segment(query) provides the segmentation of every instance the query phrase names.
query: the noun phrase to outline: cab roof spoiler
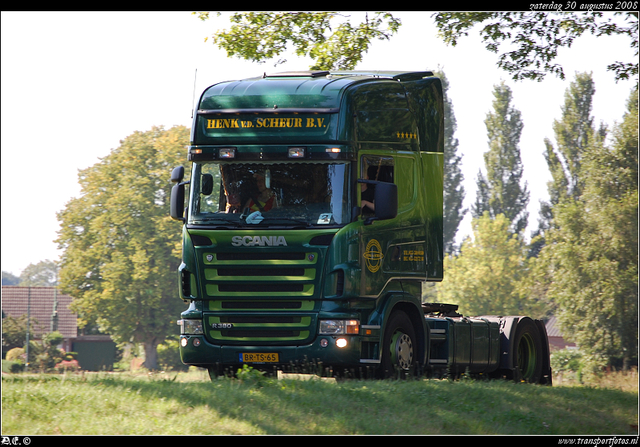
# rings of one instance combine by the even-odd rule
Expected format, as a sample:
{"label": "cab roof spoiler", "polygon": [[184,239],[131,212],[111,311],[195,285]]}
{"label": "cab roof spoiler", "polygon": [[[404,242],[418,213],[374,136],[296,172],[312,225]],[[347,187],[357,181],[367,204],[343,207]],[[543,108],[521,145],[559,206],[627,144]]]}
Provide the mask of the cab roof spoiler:
{"label": "cab roof spoiler", "polygon": [[290,71],[270,74],[264,73],[263,78],[278,77],[313,77],[311,78],[330,76],[356,76],[382,78],[390,79],[400,81],[409,81],[418,80],[426,77],[433,76],[433,71],[427,71],[402,72],[398,71],[348,71],[325,71],[317,70],[315,71]]}

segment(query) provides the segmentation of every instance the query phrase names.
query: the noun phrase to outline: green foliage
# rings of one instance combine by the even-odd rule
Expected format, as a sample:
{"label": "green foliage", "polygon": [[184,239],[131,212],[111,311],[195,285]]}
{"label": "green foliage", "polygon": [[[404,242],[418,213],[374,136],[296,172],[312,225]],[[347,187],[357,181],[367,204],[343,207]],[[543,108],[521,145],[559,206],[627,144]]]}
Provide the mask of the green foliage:
{"label": "green foliage", "polygon": [[[638,16],[636,12],[627,12],[623,13],[531,11],[527,12],[499,12],[495,13],[473,12],[450,12],[433,14],[440,35],[446,43],[455,46],[461,36],[468,36],[470,30],[477,27],[487,50],[497,54],[503,43],[514,49],[499,54],[498,67],[511,74],[514,80],[530,79],[540,81],[550,72],[563,80],[565,76],[561,65],[555,62],[559,48],[570,47],[575,39],[587,32],[597,36],[612,35],[625,35],[629,37],[631,48],[635,48],[635,56],[638,57]],[[638,67],[637,61],[627,62],[616,61],[606,68],[614,72],[617,80],[635,78],[637,83]],[[625,24],[613,22],[614,16],[624,14]]]}
{"label": "green foliage", "polygon": [[[217,31],[213,36],[213,43],[225,50],[229,56],[235,56],[257,62],[262,62],[279,56],[286,50],[289,43],[294,47],[296,56],[308,56],[316,62],[310,69],[315,70],[342,69],[353,69],[369,48],[373,39],[387,40],[397,31],[401,24],[400,20],[395,18],[390,13],[378,12],[374,13],[371,18],[366,13],[364,22],[354,25],[348,20],[339,23],[335,22],[341,15],[335,12],[254,12],[232,13],[230,20],[232,24],[230,30]],[[209,13],[200,13],[199,18],[206,21],[209,17]],[[281,59],[278,63],[286,62]]]}
{"label": "green foliage", "polygon": [[[24,364],[20,362],[11,362],[8,373],[14,373],[12,374],[19,373],[23,371],[24,371]],[[4,367],[3,370],[4,372]]]}
{"label": "green foliage", "polygon": [[[5,352],[13,348],[20,347],[20,348],[24,346],[26,340],[27,330],[27,314],[18,317],[8,316],[2,320],[2,350]],[[37,320],[33,318],[31,318],[32,327],[39,324]],[[30,339],[34,340],[34,335],[32,331],[30,331]]]}
{"label": "green foliage", "polygon": [[455,245],[455,238],[459,225],[467,211],[463,206],[465,192],[463,184],[464,176],[461,169],[462,155],[458,153],[458,139],[454,136],[457,129],[457,125],[452,102],[447,95],[449,84],[446,75],[442,71],[434,74],[441,79],[443,87],[445,124],[444,135],[444,168],[443,191],[443,235],[444,253],[453,254],[457,249]]}
{"label": "green foliage", "polygon": [[638,344],[638,122],[637,89],[630,98],[624,121],[613,130],[614,142],[610,148],[599,144],[591,144],[585,153],[581,170],[584,183],[584,190],[580,200],[569,199],[561,201],[554,209],[554,228],[548,232],[547,243],[540,256],[546,266],[549,277],[548,296],[557,304],[559,321],[566,337],[575,341],[584,353],[586,361],[594,367],[607,365],[619,359],[626,370],[637,356]]}
{"label": "green foliage", "polygon": [[180,371],[187,371],[189,367],[181,361],[179,350],[179,341],[174,339],[169,339],[160,344],[157,349],[158,353],[158,365],[165,370]]}
{"label": "green foliage", "polygon": [[549,191],[553,206],[557,204],[561,198],[572,197],[577,199],[581,197],[584,182],[580,177],[580,172],[585,150],[592,142],[595,133],[591,111],[592,99],[595,92],[594,82],[590,73],[577,73],[575,81],[571,83],[565,94],[565,102],[562,108],[562,120],[554,120],[553,127],[558,146],[557,151],[549,140],[545,139],[546,151],[545,155],[552,175],[552,182],[549,186]]}
{"label": "green foliage", "polygon": [[255,369],[245,364],[238,370],[236,375],[239,380],[244,383],[249,385],[256,386],[261,386],[266,382],[265,373]]}
{"label": "green foliage", "polygon": [[574,349],[562,349],[551,353],[550,357],[551,367],[554,374],[564,377],[568,376],[574,376],[579,383],[582,379],[582,372],[584,365],[582,353],[578,350]]}
{"label": "green foliage", "polygon": [[167,130],[157,126],[146,132],[136,132],[121,141],[121,145],[98,163],[80,172],[81,197],[71,199],[58,215],[61,228],[57,242],[62,250],[60,280],[62,290],[73,297],[72,309],[78,314],[81,325],[97,323],[101,331],[109,334],[118,342],[142,343],[145,348],[146,366],[150,369],[156,368],[156,347],[175,327],[175,317],[181,310],[182,302],[176,298],[176,271],[180,261],[180,226],[171,220],[168,213],[171,184],[170,175],[172,168],[184,162],[184,148],[189,140],[189,128],[177,126]]}
{"label": "green foliage", "polygon": [[603,127],[597,134],[593,126],[593,119],[591,115],[592,99],[595,92],[594,82],[590,73],[577,73],[575,81],[571,83],[565,94],[565,102],[561,109],[562,113],[561,119],[553,121],[553,126],[557,147],[548,139],[544,139],[545,147],[544,154],[552,179],[547,185],[549,201],[540,201],[540,216],[538,222],[538,227],[532,235],[535,239],[531,245],[531,256],[537,256],[545,243],[545,233],[555,224],[553,218],[553,209],[561,200],[572,199],[580,199],[584,186],[584,181],[581,174],[581,169],[586,150],[589,144],[602,144],[606,131]]}
{"label": "green foliage", "polygon": [[14,275],[10,272],[2,271],[2,285],[6,285],[8,286],[13,285],[17,285],[20,283],[20,279],[18,276]]}
{"label": "green foliage", "polygon": [[[56,331],[44,334],[43,336],[40,353],[35,353],[35,362],[32,362],[40,371],[45,372],[53,370],[57,364],[64,360],[64,352],[56,347],[64,340],[63,335]],[[31,349],[30,351],[30,357],[31,355]]]}
{"label": "green foliage", "polygon": [[519,143],[523,125],[520,112],[512,106],[512,93],[510,88],[503,82],[494,87],[493,111],[487,114],[485,121],[489,145],[489,149],[484,155],[485,166],[487,171],[486,176],[479,172],[477,181],[478,189],[476,201],[472,209],[473,216],[477,218],[487,211],[493,219],[500,214],[504,214],[511,224],[511,228],[514,233],[520,233],[526,228],[528,220],[528,214],[526,210],[529,199],[529,194],[526,183],[522,186],[523,167],[520,155]]}
{"label": "green foliage", "polygon": [[36,286],[54,286],[57,284],[58,266],[55,261],[47,260],[38,262],[37,264],[30,264],[20,273],[20,286],[26,287],[29,286],[35,287]]}
{"label": "green foliage", "polygon": [[497,314],[527,315],[539,318],[543,312],[541,304],[528,298],[525,280],[528,273],[528,262],[523,244],[518,236],[511,233],[508,219],[503,215],[499,215],[493,220],[486,211],[483,216],[473,220],[473,239],[464,240],[458,256],[445,258],[445,280],[438,285],[439,301],[458,304],[462,313],[466,315]]}
{"label": "green foliage", "polygon": [[9,350],[6,354],[6,355],[5,359],[12,362],[24,362],[25,350],[25,349],[20,347],[16,347]]}

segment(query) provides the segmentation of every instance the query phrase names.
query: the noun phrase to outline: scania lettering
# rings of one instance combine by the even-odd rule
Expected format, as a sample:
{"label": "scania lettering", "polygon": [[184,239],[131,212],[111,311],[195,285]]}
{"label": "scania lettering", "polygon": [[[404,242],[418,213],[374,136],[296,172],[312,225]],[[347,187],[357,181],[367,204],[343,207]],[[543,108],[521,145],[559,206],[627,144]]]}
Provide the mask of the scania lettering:
{"label": "scania lettering", "polygon": [[250,247],[257,246],[287,246],[286,239],[282,236],[234,236],[232,239],[232,245],[237,247],[238,246],[246,246]]}
{"label": "scania lettering", "polygon": [[180,318],[180,353],[183,363],[208,369],[212,377],[245,365],[268,370],[304,367],[305,362],[323,366],[324,371],[382,377],[419,373],[434,376],[469,374],[502,377],[534,383],[551,383],[548,340],[543,322],[523,315],[466,317],[458,313],[456,304],[422,302],[423,288],[427,282],[443,280],[443,207],[444,119],[441,81],[430,72],[343,72],[313,71],[280,73],[209,86],[198,99],[187,156],[189,173],[180,165],[172,171],[171,217],[182,222],[182,262],[178,270],[178,294],[189,305]]}

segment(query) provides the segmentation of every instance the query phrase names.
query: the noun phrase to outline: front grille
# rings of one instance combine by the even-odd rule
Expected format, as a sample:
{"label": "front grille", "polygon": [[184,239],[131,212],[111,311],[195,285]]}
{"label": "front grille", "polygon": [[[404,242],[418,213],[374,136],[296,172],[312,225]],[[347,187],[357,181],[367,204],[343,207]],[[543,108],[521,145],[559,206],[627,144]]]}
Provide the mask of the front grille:
{"label": "front grille", "polygon": [[260,310],[274,309],[299,310],[302,308],[302,302],[298,301],[286,301],[282,302],[262,301],[225,301],[220,303],[220,309],[225,310],[245,309]]}
{"label": "front grille", "polygon": [[299,324],[302,320],[302,316],[253,316],[242,315],[238,316],[221,316],[220,321],[224,323],[258,323],[263,324],[267,323],[274,324],[287,324],[294,323]]}
{"label": "front grille", "polygon": [[218,268],[217,271],[218,276],[290,276],[305,276],[305,268],[265,268],[257,269],[235,268]]}
{"label": "front grille", "polygon": [[243,298],[292,297],[312,297],[316,291],[317,268],[320,264],[319,259],[319,253],[315,251],[282,251],[282,249],[270,249],[262,248],[257,250],[211,253],[205,248],[201,253],[203,261],[206,298],[217,298],[226,297]]}
{"label": "front grille", "polygon": [[[269,340],[285,338],[300,338],[301,331],[293,331],[275,330],[271,331],[263,330],[239,330],[235,331],[231,330],[225,330],[221,331],[221,338],[233,338],[237,339],[241,338],[260,339],[271,339]],[[305,336],[309,332],[304,332]]]}
{"label": "front grille", "polygon": [[289,284],[285,283],[279,284],[253,284],[249,283],[247,284],[231,284],[227,285],[223,284],[218,285],[218,292],[246,292],[257,293],[264,292],[268,293],[277,292],[303,292],[303,284]]}
{"label": "front grille", "polygon": [[295,252],[276,253],[268,252],[226,252],[228,253],[222,252],[217,254],[217,259],[220,261],[247,261],[270,260],[303,260],[305,256],[305,253]]}
{"label": "front grille", "polygon": [[210,342],[220,344],[246,344],[297,345],[310,342],[315,337],[317,322],[316,298],[319,292],[319,269],[322,263],[321,249],[311,247],[295,250],[288,247],[276,247],[242,248],[226,252],[214,252],[208,247],[197,247],[197,253],[202,262],[206,305],[205,316],[205,335]]}
{"label": "front grille", "polygon": [[[208,339],[215,343],[257,343],[282,344],[299,343],[307,341],[315,334],[316,318],[315,312],[307,312],[313,309],[313,302],[305,302],[295,301],[297,310],[303,311],[291,314],[292,310],[279,307],[288,303],[275,301],[268,308],[270,314],[256,314],[255,311],[266,309],[265,303],[253,302],[244,302],[247,308],[243,313],[227,312],[206,312],[205,317]],[[213,302],[208,309],[234,309],[242,311],[241,306],[237,306],[235,302]]]}

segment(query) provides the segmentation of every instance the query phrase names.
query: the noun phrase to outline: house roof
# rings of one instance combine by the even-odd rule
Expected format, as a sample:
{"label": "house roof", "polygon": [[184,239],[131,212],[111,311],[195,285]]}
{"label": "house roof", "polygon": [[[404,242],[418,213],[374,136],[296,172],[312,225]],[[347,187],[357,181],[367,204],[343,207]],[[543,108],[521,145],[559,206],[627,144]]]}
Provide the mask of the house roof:
{"label": "house roof", "polygon": [[72,300],[71,296],[62,294],[53,287],[30,287],[8,286],[3,285],[1,303],[2,311],[5,316],[10,316],[17,318],[28,313],[28,306],[31,320],[31,327],[36,337],[40,338],[42,334],[51,332],[51,322],[54,311],[54,304],[57,299],[57,314],[58,318],[57,329],[65,338],[77,338],[77,315],[69,310],[69,305]]}
{"label": "house roof", "polygon": [[545,325],[547,333],[549,337],[561,337],[563,336],[560,330],[559,323],[556,317],[555,316],[551,316]]}

